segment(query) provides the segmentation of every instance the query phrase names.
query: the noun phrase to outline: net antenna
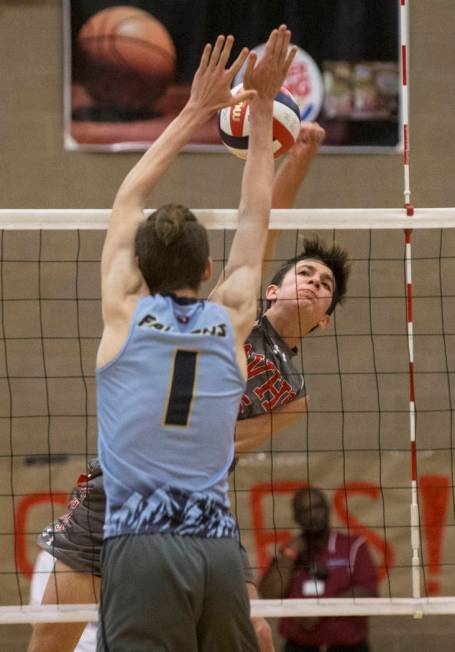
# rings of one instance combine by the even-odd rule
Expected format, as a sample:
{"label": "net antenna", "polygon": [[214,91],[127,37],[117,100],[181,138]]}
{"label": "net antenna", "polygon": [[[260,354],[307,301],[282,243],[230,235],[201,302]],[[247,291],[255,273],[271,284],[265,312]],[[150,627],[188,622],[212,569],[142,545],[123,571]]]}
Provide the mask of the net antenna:
{"label": "net antenna", "polygon": [[[419,516],[417,467],[416,433],[416,416],[414,386],[414,355],[412,285],[412,228],[405,228],[405,271],[408,345],[409,357],[409,414],[411,465],[411,492],[412,496],[410,518],[411,528],[412,566],[412,589],[414,598],[420,598],[421,572],[420,554],[421,544]],[[403,130],[403,142],[404,154],[403,158],[404,176],[404,207],[408,216],[412,218],[414,214],[414,208],[411,202],[410,167],[409,100],[409,87],[408,83],[409,73],[409,0],[400,0],[401,69],[402,74],[401,95],[401,103]],[[421,613],[416,611],[415,617],[421,617]]]}

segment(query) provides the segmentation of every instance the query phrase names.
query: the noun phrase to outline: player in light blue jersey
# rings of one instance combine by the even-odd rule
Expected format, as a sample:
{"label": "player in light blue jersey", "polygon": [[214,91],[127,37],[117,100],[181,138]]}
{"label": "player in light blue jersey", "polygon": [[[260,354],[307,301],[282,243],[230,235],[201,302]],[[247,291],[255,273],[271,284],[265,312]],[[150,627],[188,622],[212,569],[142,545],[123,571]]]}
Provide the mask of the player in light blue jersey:
{"label": "player in light blue jersey", "polygon": [[[250,652],[257,649],[241,567],[236,525],[229,513],[227,473],[233,458],[235,423],[247,373],[243,344],[253,325],[269,222],[273,181],[272,102],[284,79],[296,51],[288,51],[290,32],[283,26],[271,33],[261,60],[244,49],[232,66],[226,69],[234,38],[219,36],[213,48],[208,44],[204,50],[187,105],[126,177],[116,196],[101,261],[102,305],[104,328],[97,358],[99,453],[107,499],[99,628],[97,650],[104,651]],[[190,210],[172,204],[160,208],[145,221],[144,209],[151,190],[198,127],[222,107],[250,98],[250,146],[243,176],[238,225],[222,281],[217,284],[209,302],[198,299],[199,285],[212,274],[206,234]],[[246,60],[243,97],[233,98],[229,91],[233,78]]]}
{"label": "player in light blue jersey", "polygon": [[[237,422],[235,448],[236,454],[253,450],[271,436],[296,422],[306,407],[306,386],[302,376],[294,366],[295,350],[290,350],[282,336],[287,334],[295,314],[287,308],[292,302],[285,300],[280,302],[287,315],[285,332],[281,335],[269,326],[270,311],[253,328],[245,343],[249,376],[241,404],[241,411]],[[98,600],[101,569],[100,561],[105,513],[105,498],[102,475],[97,457],[89,461],[86,476],[80,476],[73,498],[64,515],[45,527],[37,543],[56,559],[56,576],[50,578],[42,602],[53,605],[58,600],[60,604],[69,602],[90,603]],[[317,124],[304,123],[298,140],[275,175],[272,196],[272,207],[283,208],[291,207],[325,133]],[[84,629],[84,623],[42,623],[34,626],[29,652],[45,649],[49,652],[71,652]],[[256,617],[252,619],[261,652],[274,652],[271,628],[263,618]],[[253,570],[244,553],[243,569],[245,582],[250,599],[258,599]],[[267,392],[264,385],[279,371],[279,387],[283,390],[276,401],[275,386]],[[265,260],[273,257],[273,243],[279,233],[270,230]],[[257,354],[268,359],[265,372],[258,375]],[[84,641],[95,631],[92,652],[96,649],[96,628],[89,626]],[[288,401],[287,384],[291,385],[293,393],[292,402]],[[299,313],[297,320],[300,325],[304,321]],[[273,411],[273,429],[270,416]],[[337,287],[342,279],[336,278]],[[250,402],[246,411],[242,407]]]}

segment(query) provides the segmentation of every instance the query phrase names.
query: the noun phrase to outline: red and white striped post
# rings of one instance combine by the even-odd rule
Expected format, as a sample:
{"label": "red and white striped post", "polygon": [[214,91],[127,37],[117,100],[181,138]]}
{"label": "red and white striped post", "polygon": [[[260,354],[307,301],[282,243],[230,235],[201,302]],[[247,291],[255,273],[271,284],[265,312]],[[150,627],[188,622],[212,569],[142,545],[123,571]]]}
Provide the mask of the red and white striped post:
{"label": "red and white striped post", "polygon": [[[412,279],[412,251],[411,247],[412,229],[405,229],[405,280],[406,284],[407,328],[409,363],[409,406],[411,462],[411,511],[410,515],[411,531],[412,565],[412,590],[414,598],[419,598],[421,594],[420,587],[420,556],[421,544],[418,499],[417,457],[416,448],[416,422],[414,380],[414,351],[413,328]],[[409,65],[409,0],[400,0],[401,65],[402,70],[401,101],[404,155],[403,159],[404,171],[404,207],[409,218],[414,215],[414,209],[411,202],[409,142]]]}
{"label": "red and white striped post", "polygon": [[402,135],[404,151],[404,193],[405,207],[409,216],[413,215],[413,207],[411,203],[410,178],[409,141],[409,104],[408,81],[409,43],[408,44],[409,28],[409,0],[400,0],[400,22],[401,44],[401,67],[402,73],[401,96],[401,104],[403,131]]}

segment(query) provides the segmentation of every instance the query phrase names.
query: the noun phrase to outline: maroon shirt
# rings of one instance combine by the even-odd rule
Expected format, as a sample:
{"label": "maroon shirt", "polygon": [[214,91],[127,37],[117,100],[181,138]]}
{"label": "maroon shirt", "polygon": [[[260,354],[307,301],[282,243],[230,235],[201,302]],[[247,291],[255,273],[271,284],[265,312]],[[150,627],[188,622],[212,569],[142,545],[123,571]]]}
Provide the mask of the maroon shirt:
{"label": "maroon shirt", "polygon": [[296,351],[291,349],[274,329],[265,315],[259,319],[246,340],[245,347],[245,352],[247,359],[247,385],[240,404],[239,420],[269,413],[274,409],[306,395],[305,383],[303,375],[295,366],[292,359],[296,357]]}
{"label": "maroon shirt", "polygon": [[[369,588],[374,596],[377,592],[377,577],[376,570],[364,539],[355,535],[348,536],[331,530],[326,548],[321,550],[314,558],[316,565],[327,572],[322,594],[305,595],[305,582],[312,581],[308,569],[302,567],[300,557],[296,562],[286,598],[333,598],[356,587]],[[285,639],[300,645],[318,646],[353,645],[367,639],[368,617],[322,617],[310,631],[302,628],[299,618],[285,618],[280,621],[280,633]]]}

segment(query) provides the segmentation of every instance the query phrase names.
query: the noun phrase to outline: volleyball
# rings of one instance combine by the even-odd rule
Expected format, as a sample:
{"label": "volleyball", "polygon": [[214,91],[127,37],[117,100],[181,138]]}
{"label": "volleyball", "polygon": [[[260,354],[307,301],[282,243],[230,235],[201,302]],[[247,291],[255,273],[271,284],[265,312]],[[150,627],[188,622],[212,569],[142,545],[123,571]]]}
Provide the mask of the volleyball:
{"label": "volleyball", "polygon": [[161,96],[174,77],[176,52],[173,40],[164,25],[149,13],[134,7],[119,6],[105,9],[96,13],[84,23],[77,36],[77,44],[85,60],[85,86],[94,99],[103,104],[126,106],[149,105]]}
{"label": "volleyball", "polygon": [[[300,129],[300,115],[299,108],[293,96],[285,87],[281,87],[275,98],[273,105],[273,151],[275,159],[290,149],[298,137]],[[248,150],[249,134],[249,101],[245,100],[232,106],[223,108],[218,115],[218,124],[220,136],[223,143],[230,152],[242,159],[246,159]],[[230,91],[234,96],[243,89],[243,84],[239,84]]]}

